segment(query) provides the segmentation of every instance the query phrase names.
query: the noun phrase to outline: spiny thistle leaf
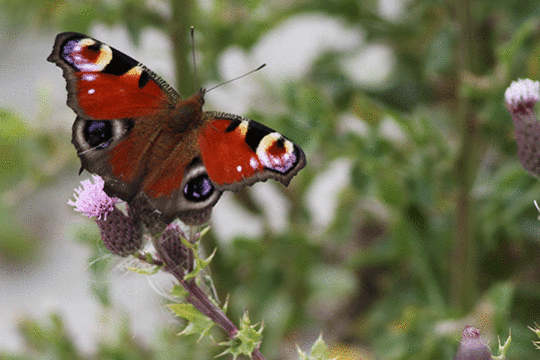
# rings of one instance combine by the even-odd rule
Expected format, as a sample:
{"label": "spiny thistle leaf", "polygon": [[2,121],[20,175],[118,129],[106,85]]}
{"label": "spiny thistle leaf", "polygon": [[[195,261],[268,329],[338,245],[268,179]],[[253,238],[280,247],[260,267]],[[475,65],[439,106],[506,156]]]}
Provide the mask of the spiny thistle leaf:
{"label": "spiny thistle leaf", "polygon": [[198,237],[199,239],[203,237],[210,229],[212,227],[208,226],[207,227],[203,229],[199,232]]}
{"label": "spiny thistle leaf", "polygon": [[311,351],[309,355],[305,353],[297,346],[297,349],[299,353],[299,360],[333,360],[338,358],[330,359],[329,350],[327,345],[324,341],[321,334],[313,345]]}
{"label": "spiny thistle leaf", "polygon": [[171,295],[184,299],[189,295],[188,291],[187,291],[180,285],[174,285],[171,291]]}
{"label": "spiny thistle leaf", "polygon": [[[203,281],[205,285],[209,290],[210,288],[210,298],[215,304],[219,306],[219,301],[217,291],[214,284],[213,280],[210,275],[207,275],[203,276]],[[225,309],[224,312],[226,312]]]}
{"label": "spiny thistle leaf", "polygon": [[228,348],[217,356],[222,356],[226,354],[230,354],[233,355],[233,359],[235,359],[242,354],[250,357],[254,350],[258,349],[262,341],[262,337],[263,325],[259,326],[259,330],[255,330],[258,324],[251,325],[247,311],[241,320],[240,327],[236,335],[229,341],[220,343],[219,345],[228,346]]}
{"label": "spiny thistle leaf", "polygon": [[506,358],[506,354],[509,348],[511,341],[511,331],[509,331],[509,335],[507,339],[503,345],[501,345],[500,338],[498,338],[498,349],[499,355],[495,356],[492,356],[492,359],[497,360],[505,360]]}
{"label": "spiny thistle leaf", "polygon": [[198,341],[200,341],[204,336],[208,334],[214,323],[211,319],[204,315],[191,304],[170,304],[166,306],[168,306],[176,315],[185,319],[188,321],[188,325],[184,329],[179,335],[199,335]]}
{"label": "spiny thistle leaf", "polygon": [[157,273],[161,268],[161,266],[154,266],[150,268],[129,267],[128,266],[128,270],[135,272],[142,275],[153,275]]}
{"label": "spiny thistle leaf", "polygon": [[155,260],[151,253],[147,252],[146,253],[142,253],[139,255],[145,259],[143,263],[139,262],[140,266],[139,267],[133,266],[127,266],[128,270],[144,275],[153,275],[159,272],[165,265],[150,265],[155,263]]}
{"label": "spiny thistle leaf", "polygon": [[[532,331],[540,338],[540,327],[536,322],[535,324],[535,328],[528,326],[528,328]],[[540,350],[540,341],[533,341],[534,346],[538,349]]]}
{"label": "spiny thistle leaf", "polygon": [[[199,243],[197,242],[193,243],[189,242],[186,238],[182,237],[181,240],[184,245],[188,248],[191,249],[194,255],[195,264],[195,268],[190,273],[185,276],[185,280],[188,281],[194,278],[205,268],[209,265],[216,252],[217,247],[213,252],[207,259],[203,259],[199,257],[198,253]],[[203,230],[199,235],[208,232]]]}

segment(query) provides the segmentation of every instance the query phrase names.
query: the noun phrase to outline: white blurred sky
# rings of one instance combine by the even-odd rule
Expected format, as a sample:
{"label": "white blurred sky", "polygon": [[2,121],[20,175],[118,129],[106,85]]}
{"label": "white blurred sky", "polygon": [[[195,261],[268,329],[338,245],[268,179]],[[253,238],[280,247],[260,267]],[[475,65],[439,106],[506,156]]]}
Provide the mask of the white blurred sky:
{"label": "white blurred sky", "polygon": [[[84,219],[69,209],[66,203],[79,181],[85,178],[77,175],[77,169],[63,175],[61,183],[24,202],[20,214],[28,214],[28,223],[40,228],[40,235],[49,239],[40,263],[26,268],[0,268],[0,319],[0,349],[19,351],[22,345],[16,330],[16,321],[27,314],[42,320],[52,310],[60,312],[80,349],[86,352],[92,351],[98,338],[106,331],[100,307],[89,293],[87,263],[88,249],[72,240],[70,233]],[[236,48],[229,49],[221,58],[222,79],[229,79],[253,69],[262,63],[267,63],[267,67],[255,74],[217,89],[208,94],[205,109],[242,114],[250,107],[265,106],[261,101],[260,80],[278,85],[291,79],[301,81],[310,66],[322,52],[330,50],[344,53],[341,65],[359,85],[376,86],[384,82],[392,70],[393,60],[392,53],[382,44],[364,44],[362,29],[349,27],[343,22],[323,14],[313,13],[288,19],[261,39],[251,51],[245,52]],[[65,83],[60,69],[45,60],[51,50],[56,33],[6,32],[7,36],[0,37],[0,77],[0,105],[15,110],[33,126],[50,128],[70,134],[75,115],[66,105]],[[153,329],[172,319],[159,304],[163,297],[154,288],[169,288],[173,279],[164,275],[149,284],[148,277],[115,269],[113,278],[112,290],[116,308],[131,313],[132,326],[136,335],[149,340],[154,337]],[[168,41],[157,31],[145,31],[139,49],[131,45],[126,32],[118,28],[113,29],[97,26],[89,34],[142,62],[167,80],[173,79]],[[306,203],[311,209],[317,228],[313,231],[323,231],[332,219],[338,192],[348,181],[349,163],[345,158],[329,166],[308,192]],[[214,209],[212,225],[223,242],[239,234],[256,235],[261,231],[261,220],[245,214],[229,196],[224,196]],[[288,209],[286,200],[280,197],[274,183],[268,182],[252,187],[256,199],[270,208]],[[400,1],[381,0],[381,14],[390,19],[398,19],[402,8],[394,6]],[[287,226],[287,211],[265,213],[277,231]],[[42,116],[47,109],[52,111],[53,116]],[[118,312],[113,311],[106,316],[116,317]]]}

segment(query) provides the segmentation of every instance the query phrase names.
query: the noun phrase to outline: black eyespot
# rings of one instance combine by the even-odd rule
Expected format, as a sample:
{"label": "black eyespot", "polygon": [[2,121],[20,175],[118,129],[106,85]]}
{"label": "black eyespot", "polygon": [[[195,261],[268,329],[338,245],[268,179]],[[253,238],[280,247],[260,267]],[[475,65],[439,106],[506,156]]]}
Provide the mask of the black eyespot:
{"label": "black eyespot", "polygon": [[194,178],[189,181],[183,190],[185,196],[188,200],[197,202],[204,201],[210,197],[214,193],[214,188],[207,174],[202,174]]}
{"label": "black eyespot", "polygon": [[109,144],[112,139],[113,135],[112,121],[104,121],[90,120],[85,123],[83,135],[84,135],[84,139],[88,145],[94,148],[106,148]]}

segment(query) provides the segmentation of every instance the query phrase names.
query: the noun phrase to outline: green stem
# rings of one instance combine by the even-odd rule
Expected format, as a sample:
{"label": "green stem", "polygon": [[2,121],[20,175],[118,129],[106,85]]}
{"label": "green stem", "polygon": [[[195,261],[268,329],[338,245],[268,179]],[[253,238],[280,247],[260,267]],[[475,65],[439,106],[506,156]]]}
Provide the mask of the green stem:
{"label": "green stem", "polygon": [[[186,300],[202,313],[224,329],[227,333],[230,339],[234,339],[238,332],[238,328],[234,324],[219,307],[214,304],[205,293],[197,284],[195,279],[185,280],[186,270],[182,267],[177,265],[165,250],[159,252],[161,257],[163,257],[164,269],[175,277],[188,293]],[[261,350],[257,349],[252,352],[251,356],[253,360],[267,360],[260,351]]]}
{"label": "green stem", "polygon": [[175,66],[175,85],[181,95],[185,98],[188,94],[190,95],[196,91],[195,86],[194,71],[192,67],[190,28],[194,25],[193,23],[195,3],[193,0],[171,0],[171,16],[168,28],[169,32],[169,36],[172,46],[172,53]]}
{"label": "green stem", "polygon": [[455,167],[455,171],[458,189],[457,190],[455,230],[451,261],[451,304],[462,313],[469,311],[477,300],[476,251],[472,225],[473,211],[473,201],[471,197],[471,191],[474,179],[475,159],[475,125],[476,119],[470,101],[464,94],[462,80],[464,75],[471,72],[471,45],[472,34],[468,0],[457,0],[455,8],[458,25],[460,29],[459,44],[457,51],[458,60],[457,85],[457,103],[456,116],[457,122],[461,127],[461,147]]}

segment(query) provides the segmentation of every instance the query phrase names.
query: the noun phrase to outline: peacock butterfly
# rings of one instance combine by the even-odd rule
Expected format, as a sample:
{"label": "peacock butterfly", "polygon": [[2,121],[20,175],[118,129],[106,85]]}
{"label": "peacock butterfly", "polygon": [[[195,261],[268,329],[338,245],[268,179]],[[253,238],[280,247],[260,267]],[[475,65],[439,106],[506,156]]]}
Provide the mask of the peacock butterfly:
{"label": "peacock butterfly", "polygon": [[167,223],[177,218],[188,224],[199,224],[208,220],[212,208],[225,190],[236,191],[246,186],[272,178],[286,185],[307,164],[302,149],[279,133],[255,121],[223,112],[203,111],[205,88],[183,101],[173,88],[147,67],[119,51],[99,41],[79,33],[68,32],[57,35],[52,52],[47,60],[62,68],[68,94],[67,104],[77,115],[72,131],[72,142],[76,148],[83,169],[101,176],[105,182],[105,190],[109,196],[115,196],[130,203],[142,199]]}

